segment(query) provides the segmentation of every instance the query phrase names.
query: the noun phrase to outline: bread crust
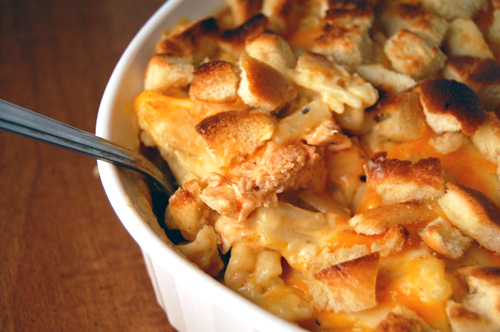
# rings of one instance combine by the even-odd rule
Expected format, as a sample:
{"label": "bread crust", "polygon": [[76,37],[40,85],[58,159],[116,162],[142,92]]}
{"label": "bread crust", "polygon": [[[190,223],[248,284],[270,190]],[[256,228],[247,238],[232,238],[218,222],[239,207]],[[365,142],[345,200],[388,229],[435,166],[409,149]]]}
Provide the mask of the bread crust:
{"label": "bread crust", "polygon": [[236,100],[237,96],[237,91],[239,83],[239,73],[236,65],[226,61],[218,60],[206,63],[197,67],[194,73],[194,80],[190,86],[189,93],[190,98],[192,99],[210,102],[232,102]]}

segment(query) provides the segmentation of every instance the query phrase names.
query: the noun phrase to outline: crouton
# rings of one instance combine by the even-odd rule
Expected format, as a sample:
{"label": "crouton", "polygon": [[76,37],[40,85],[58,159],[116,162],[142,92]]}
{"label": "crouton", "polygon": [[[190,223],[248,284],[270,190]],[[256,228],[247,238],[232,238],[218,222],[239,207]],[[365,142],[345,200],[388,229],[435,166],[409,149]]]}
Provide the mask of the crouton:
{"label": "crouton", "polygon": [[500,267],[488,267],[472,266],[459,269],[457,272],[464,277],[468,285],[469,292],[461,304],[450,301],[447,306],[447,313],[454,331],[498,331],[500,328]]}
{"label": "crouton", "polygon": [[178,229],[186,240],[190,241],[194,241],[198,233],[204,225],[208,224],[210,217],[210,209],[200,198],[200,196],[202,189],[198,181],[194,180],[190,180],[184,184],[184,188],[179,188],[169,199],[169,205],[166,211],[165,221],[169,229]]}
{"label": "crouton", "polygon": [[383,99],[373,107],[368,110],[368,115],[373,118],[372,132],[378,136],[396,142],[405,142],[417,139],[422,136],[426,128],[424,115],[417,94],[413,92],[403,92]]}
{"label": "crouton", "polygon": [[469,142],[468,137],[458,132],[446,132],[436,137],[429,139],[429,144],[438,152],[444,155],[452,152],[456,151]]}
{"label": "crouton", "polygon": [[500,253],[500,208],[484,194],[471,188],[456,183],[448,182],[446,185],[448,191],[438,202],[441,207],[451,222],[460,229],[461,232],[477,240],[481,245],[498,254]]}
{"label": "crouton", "polygon": [[246,43],[246,51],[248,55],[273,67],[286,77],[290,77],[290,72],[296,65],[297,61],[296,57],[288,43],[280,36],[269,32],[265,32],[258,37]]}
{"label": "crouton", "polygon": [[251,18],[256,15],[260,12],[263,0],[227,0],[226,2],[230,9],[234,20],[234,25],[238,26],[249,20]]}
{"label": "crouton", "polygon": [[423,0],[424,6],[432,11],[437,14],[449,20],[460,17],[463,18],[471,18],[481,9],[486,8],[488,4],[488,0]]}
{"label": "crouton", "polygon": [[191,99],[217,103],[220,102],[232,102],[236,100],[237,96],[237,91],[239,83],[239,74],[237,68],[234,64],[224,61],[219,60],[206,63],[196,68],[194,75],[194,79],[189,90],[189,95]]}
{"label": "crouton", "polygon": [[321,35],[315,39],[311,47],[311,51],[320,54],[332,57],[335,62],[343,65],[354,66],[364,63],[370,62],[370,58],[373,52],[373,43],[369,37],[368,30],[365,26],[352,24],[325,24],[322,29]]}
{"label": "crouton", "polygon": [[459,56],[461,55],[472,56],[480,58],[494,58],[493,54],[490,49],[477,25],[471,19],[457,18],[451,22],[443,45],[446,51],[449,56]]}
{"label": "crouton", "polygon": [[372,252],[379,252],[381,257],[385,257],[394,252],[398,252],[402,250],[403,246],[409,237],[410,234],[406,228],[403,225],[399,224],[395,226],[388,229],[384,235],[383,239],[372,244],[371,249]]}
{"label": "crouton", "polygon": [[224,31],[219,38],[219,45],[221,49],[237,57],[245,52],[245,44],[247,40],[252,40],[264,32],[268,27],[269,21],[267,17],[262,14],[257,14],[236,28]]}
{"label": "crouton", "polygon": [[240,59],[239,64],[242,71],[241,80],[238,90],[238,94],[245,103],[253,107],[257,107],[266,112],[271,112],[279,108],[280,106],[296,97],[297,91],[291,83],[277,70],[263,62],[246,55],[242,55]]}
{"label": "crouton", "polygon": [[356,74],[351,75],[342,67],[328,60],[325,56],[310,52],[306,52],[298,58],[297,66],[292,74],[292,78],[295,83],[304,87],[317,91],[321,94],[321,98],[329,107],[335,113],[342,114],[347,106],[355,109],[362,110],[374,104],[378,98],[378,93],[376,89]]}
{"label": "crouton", "polygon": [[274,132],[275,122],[274,118],[266,114],[255,111],[229,111],[215,114],[202,120],[196,127],[197,132],[203,137],[210,151],[215,157],[220,159],[222,165],[228,166],[234,158],[242,158],[246,155],[252,153],[267,140],[271,138]]}
{"label": "crouton", "polygon": [[439,217],[430,223],[419,233],[424,243],[436,252],[450,259],[457,259],[461,257],[471,244],[472,239],[468,236],[464,236],[458,229],[451,227],[449,223],[445,221],[442,217]]}
{"label": "crouton", "polygon": [[424,204],[416,203],[394,203],[396,204],[385,205],[374,208],[358,214],[352,217],[349,221],[349,225],[358,233],[368,235],[375,235],[384,233],[387,229],[395,227],[398,225],[414,224],[425,221],[434,219],[436,216],[434,211]]}
{"label": "crouton", "polygon": [[421,318],[417,314],[411,310],[398,304],[378,325],[373,332],[408,332],[412,331],[417,332],[438,332],[433,329]]}
{"label": "crouton", "polygon": [[435,79],[433,80],[427,80],[419,84],[416,89],[420,95],[420,99],[428,125],[437,133],[460,131],[465,135],[472,136],[486,119],[486,113],[482,107],[482,103],[472,89],[461,83],[455,81],[443,79]]}
{"label": "crouton", "polygon": [[287,36],[293,33],[297,28],[298,22],[300,21],[302,8],[299,1],[275,0],[263,0],[262,9],[263,14],[270,19],[270,25],[272,30],[281,35]]}
{"label": "crouton", "polygon": [[322,4],[322,11],[323,23],[334,24],[353,24],[363,26],[366,28],[371,28],[374,18],[374,1],[370,0],[324,0]]}
{"label": "crouton", "polygon": [[213,17],[193,23],[184,29],[167,36],[158,42],[156,46],[156,53],[161,54],[166,54],[172,57],[182,58],[187,60],[195,65],[199,64],[202,60],[213,55],[217,47],[217,37],[219,32],[217,22]]}
{"label": "crouton", "polygon": [[342,248],[331,254],[324,254],[316,259],[313,263],[308,266],[306,276],[310,289],[313,305],[320,310],[351,312],[357,312],[374,307],[377,303],[375,294],[376,280],[378,272],[380,255],[377,253],[368,254],[366,246],[355,246],[351,248]]}
{"label": "crouton", "polygon": [[430,46],[420,37],[414,33],[401,28],[398,32],[388,39],[384,46],[384,52],[390,61],[394,69],[399,72],[407,75],[417,80],[426,77],[436,76],[443,67],[446,61],[446,57],[437,46]]}
{"label": "crouton", "polygon": [[357,73],[364,79],[378,89],[382,91],[386,94],[393,94],[405,91],[416,85],[416,81],[407,75],[390,70],[379,64],[369,64],[367,65],[361,65],[356,68]]}
{"label": "crouton", "polygon": [[197,235],[195,241],[185,244],[175,246],[181,253],[185,255],[187,259],[194,263],[201,269],[211,276],[216,277],[221,272],[224,267],[224,263],[221,258],[218,249],[218,236],[215,232],[212,226],[204,225]]}
{"label": "crouton", "polygon": [[325,120],[323,122],[304,137],[305,140],[308,145],[317,146],[323,146],[328,145],[336,151],[351,147],[351,141],[347,136],[342,133],[341,127],[336,124],[333,120]]}
{"label": "crouton", "polygon": [[381,197],[383,202],[389,203],[393,203],[415,201],[430,199],[441,197],[444,193],[443,169],[440,160],[436,158],[431,158],[421,159],[413,163],[411,161],[386,158],[387,152],[380,152],[375,154],[372,158],[364,167],[367,178],[367,184],[375,189]]}
{"label": "crouton", "polygon": [[448,28],[448,23],[445,19],[436,15],[427,9],[419,2],[393,2],[388,4],[383,11],[380,20],[387,35],[392,36],[397,33],[400,29],[405,29],[414,33],[426,41],[429,46],[440,46]]}
{"label": "crouton", "polygon": [[194,67],[188,60],[172,57],[167,54],[155,54],[150,60],[145,71],[144,90],[153,90],[161,93],[173,88],[177,88],[186,86],[192,82],[194,77],[193,75]]}
{"label": "crouton", "polygon": [[472,136],[472,141],[475,145],[487,159],[499,165],[500,165],[500,121],[497,116],[493,113],[487,113],[486,121],[483,124],[476,132],[474,136]]}
{"label": "crouton", "polygon": [[476,57],[462,56],[450,57],[447,62],[443,71],[444,78],[457,81],[465,84],[474,90],[483,104],[484,108],[489,111],[495,111],[500,104],[500,64],[492,59],[481,59]]}

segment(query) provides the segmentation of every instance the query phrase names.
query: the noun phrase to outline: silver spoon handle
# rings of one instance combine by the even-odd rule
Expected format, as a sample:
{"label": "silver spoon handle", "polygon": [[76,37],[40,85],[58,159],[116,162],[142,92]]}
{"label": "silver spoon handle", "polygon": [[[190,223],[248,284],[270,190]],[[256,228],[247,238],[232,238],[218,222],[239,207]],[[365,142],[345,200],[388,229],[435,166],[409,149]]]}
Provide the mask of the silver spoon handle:
{"label": "silver spoon handle", "polygon": [[153,180],[156,188],[168,195],[172,194],[174,190],[172,185],[166,180],[162,172],[151,162],[146,158],[138,153],[124,148],[109,141],[74,127],[68,125],[13,104],[0,99],[0,129],[26,136],[38,140],[65,148],[130,169],[135,170]]}

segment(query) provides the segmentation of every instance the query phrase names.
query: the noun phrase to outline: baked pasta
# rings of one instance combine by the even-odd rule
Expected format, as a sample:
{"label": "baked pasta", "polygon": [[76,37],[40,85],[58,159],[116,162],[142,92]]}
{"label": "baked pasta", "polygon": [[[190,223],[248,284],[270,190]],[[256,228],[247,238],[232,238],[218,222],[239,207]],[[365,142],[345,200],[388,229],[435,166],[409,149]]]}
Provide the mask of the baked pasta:
{"label": "baked pasta", "polygon": [[311,331],[500,331],[500,62],[500,2],[496,0],[227,0],[226,9],[198,22],[185,22],[164,33],[145,71],[145,89],[136,99],[133,106],[139,124],[143,146],[156,148],[169,165],[180,187],[170,198],[165,215],[166,233],[181,236],[174,242],[177,249],[200,268],[236,292],[278,316]]}

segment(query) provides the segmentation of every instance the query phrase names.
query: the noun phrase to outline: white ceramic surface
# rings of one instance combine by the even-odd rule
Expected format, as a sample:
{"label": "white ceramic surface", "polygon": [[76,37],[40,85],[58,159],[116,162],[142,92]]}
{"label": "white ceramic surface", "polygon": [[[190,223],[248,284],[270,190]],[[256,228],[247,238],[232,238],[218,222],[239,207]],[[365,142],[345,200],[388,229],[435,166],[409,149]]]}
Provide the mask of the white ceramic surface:
{"label": "white ceramic surface", "polygon": [[[148,271],[154,287],[159,304],[164,308],[172,325],[180,331],[305,331],[296,326],[278,318],[255,305],[227,288],[203,272],[175,251],[170,243],[164,242],[158,234],[159,230],[149,206],[145,205],[138,189],[138,180],[131,172],[122,170],[104,162],[98,162],[99,171],[105,191],[117,215],[130,234],[142,248]],[[96,134],[137,151],[139,145],[137,125],[131,111],[132,100],[143,90],[143,73],[164,28],[174,26],[181,17],[193,20],[204,18],[223,5],[224,0],[170,0],[157,11],[138,33],[124,53],[113,72],[102,99],[97,119]]]}

